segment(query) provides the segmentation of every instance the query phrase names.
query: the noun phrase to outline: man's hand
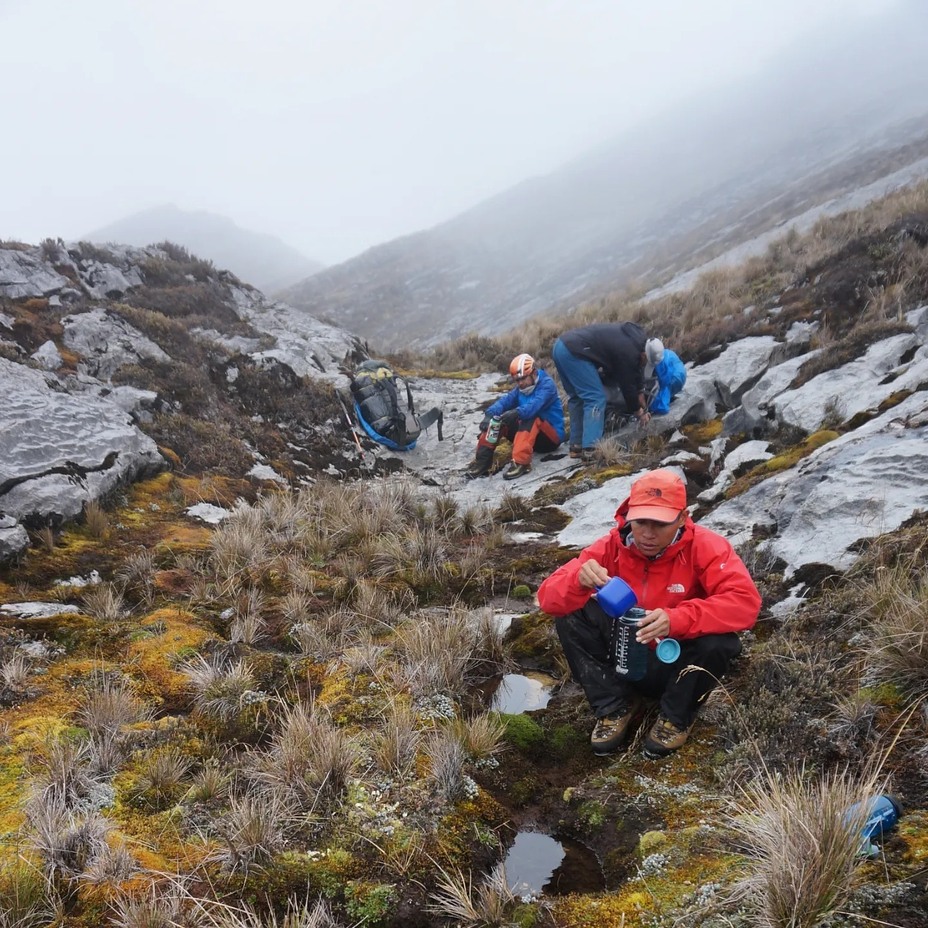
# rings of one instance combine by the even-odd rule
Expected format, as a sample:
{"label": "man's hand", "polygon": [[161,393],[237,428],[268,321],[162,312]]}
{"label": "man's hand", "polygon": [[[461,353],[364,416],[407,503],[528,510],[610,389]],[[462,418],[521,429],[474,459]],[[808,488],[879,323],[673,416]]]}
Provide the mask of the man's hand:
{"label": "man's hand", "polygon": [[636,635],[637,642],[647,643],[659,638],[665,638],[670,636],[670,617],[664,609],[659,608],[648,612],[640,621]]}
{"label": "man's hand", "polygon": [[480,421],[479,428],[480,434],[485,433],[489,426],[490,421],[490,417],[486,417]]}
{"label": "man's hand", "polygon": [[597,589],[609,581],[610,576],[607,570],[596,561],[591,559],[586,561],[582,564],[578,573],[578,581],[582,587],[594,589]]}
{"label": "man's hand", "polygon": [[646,409],[639,409],[636,415],[638,419],[639,426],[643,426],[647,425],[651,418],[650,412]]}

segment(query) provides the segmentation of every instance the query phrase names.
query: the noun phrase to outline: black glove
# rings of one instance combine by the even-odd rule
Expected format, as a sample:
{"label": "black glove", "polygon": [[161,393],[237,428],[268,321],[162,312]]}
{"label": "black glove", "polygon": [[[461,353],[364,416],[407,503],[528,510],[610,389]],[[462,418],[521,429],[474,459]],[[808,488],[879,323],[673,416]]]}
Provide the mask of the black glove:
{"label": "black glove", "polygon": [[479,431],[481,435],[486,432],[487,428],[489,427],[490,419],[489,417],[484,417],[481,421],[479,427]]}
{"label": "black glove", "polygon": [[519,415],[517,410],[510,410],[500,415],[501,422],[503,426],[512,429],[517,428],[519,420]]}

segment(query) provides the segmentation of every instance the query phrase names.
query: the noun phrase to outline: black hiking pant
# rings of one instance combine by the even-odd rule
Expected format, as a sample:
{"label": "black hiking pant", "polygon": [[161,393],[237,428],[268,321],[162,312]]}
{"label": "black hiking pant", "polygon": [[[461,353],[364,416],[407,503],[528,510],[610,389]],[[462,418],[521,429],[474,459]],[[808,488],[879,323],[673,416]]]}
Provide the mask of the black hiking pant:
{"label": "black hiking pant", "polygon": [[[661,713],[678,727],[686,728],[694,721],[700,705],[729,669],[731,662],[742,651],[738,635],[732,632],[679,641],[682,653],[673,664],[665,664],[659,661],[653,649],[649,650],[647,670],[643,679],[631,682],[614,671],[613,621],[593,598],[581,610],[556,619],[556,629],[574,679],[581,685],[596,717],[600,718],[613,714],[634,694],[659,699]],[[698,668],[684,673],[689,666]]]}

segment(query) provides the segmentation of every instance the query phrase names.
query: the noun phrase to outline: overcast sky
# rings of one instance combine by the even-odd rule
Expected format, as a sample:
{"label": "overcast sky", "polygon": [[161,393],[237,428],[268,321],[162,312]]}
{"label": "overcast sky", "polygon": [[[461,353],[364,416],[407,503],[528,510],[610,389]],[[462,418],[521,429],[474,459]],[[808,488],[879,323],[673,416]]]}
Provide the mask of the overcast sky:
{"label": "overcast sky", "polygon": [[0,0],[0,113],[0,237],[36,243],[48,236],[70,240],[138,210],[166,203],[224,214],[243,227],[277,235],[312,258],[333,264],[380,242],[433,225],[532,175],[542,174],[686,96],[745,77],[805,33],[893,7],[898,0],[523,0],[89,0]]}

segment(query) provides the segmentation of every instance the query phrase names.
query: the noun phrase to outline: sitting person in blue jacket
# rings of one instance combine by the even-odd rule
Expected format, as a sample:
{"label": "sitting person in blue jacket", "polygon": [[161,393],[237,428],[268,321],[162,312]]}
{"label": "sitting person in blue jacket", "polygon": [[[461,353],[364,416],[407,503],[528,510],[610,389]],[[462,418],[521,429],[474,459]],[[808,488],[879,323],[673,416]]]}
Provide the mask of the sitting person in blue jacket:
{"label": "sitting person in blue jacket", "polygon": [[524,353],[514,358],[510,365],[510,374],[514,387],[489,407],[480,426],[480,435],[474,460],[465,474],[469,478],[487,475],[491,469],[495,447],[501,437],[512,440],[512,463],[504,475],[505,480],[514,479],[529,472],[535,448],[542,452],[554,451],[566,438],[563,406],[554,380],[543,370],[539,368],[531,355]]}
{"label": "sitting person in blue jacket", "polygon": [[664,347],[660,339],[652,338],[647,343],[650,348],[648,358],[656,358],[655,364],[649,361],[644,372],[645,380],[656,378],[658,390],[649,405],[649,412],[654,415],[668,414],[671,401],[682,389],[685,384],[687,375],[684,364],[675,352]]}

